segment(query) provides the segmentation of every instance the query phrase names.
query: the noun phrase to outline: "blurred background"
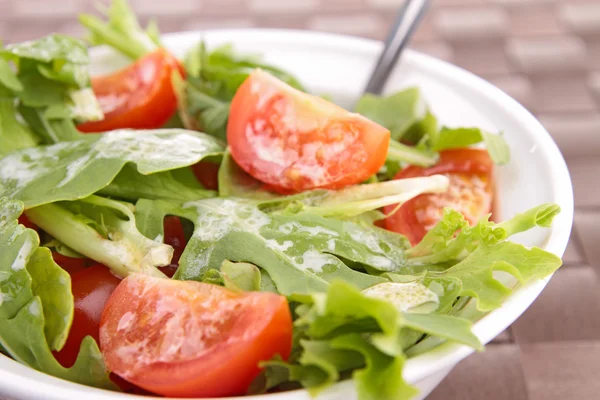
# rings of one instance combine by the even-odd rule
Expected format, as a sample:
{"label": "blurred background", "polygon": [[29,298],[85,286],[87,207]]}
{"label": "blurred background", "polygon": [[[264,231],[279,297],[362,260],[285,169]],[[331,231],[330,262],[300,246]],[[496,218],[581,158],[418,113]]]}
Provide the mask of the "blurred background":
{"label": "blurred background", "polygon": [[[572,239],[564,258],[565,266],[557,273],[539,299],[513,326],[494,341],[484,353],[474,355],[461,363],[431,396],[432,400],[510,399],[583,400],[600,398],[600,285],[598,279],[600,268],[600,192],[595,175],[600,171],[600,0],[433,0],[433,5],[415,36],[411,47],[456,64],[490,81],[518,100],[539,118],[557,142],[568,162],[575,189],[576,216]],[[215,28],[268,27],[305,29],[334,32],[383,40],[402,0],[129,0],[142,20],[158,16],[161,32]],[[78,35],[83,33],[76,20],[77,13],[94,11],[93,1],[83,0],[0,0],[0,37],[6,43],[35,38],[54,31]]]}

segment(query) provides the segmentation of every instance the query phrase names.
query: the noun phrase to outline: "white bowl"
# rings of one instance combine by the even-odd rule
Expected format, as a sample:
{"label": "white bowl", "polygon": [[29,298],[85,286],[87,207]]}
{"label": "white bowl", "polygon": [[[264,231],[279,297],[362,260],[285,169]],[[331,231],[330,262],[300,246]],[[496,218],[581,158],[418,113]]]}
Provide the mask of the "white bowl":
{"label": "white bowl", "polygon": [[[524,244],[540,246],[559,256],[563,255],[570,233],[573,217],[573,192],[569,174],[561,153],[543,126],[524,108],[497,88],[464,70],[428,56],[408,50],[390,77],[387,92],[415,85],[422,89],[434,113],[443,124],[451,126],[476,126],[492,131],[503,131],[511,149],[511,164],[498,170],[500,215],[503,219],[544,202],[556,202],[563,209],[550,229],[540,229],[520,235],[515,239]],[[266,60],[295,74],[312,92],[331,94],[339,104],[351,104],[360,93],[382,47],[380,42],[357,38],[312,32],[283,30],[220,30],[214,31],[171,34],[164,36],[164,44],[180,56],[203,37],[210,46],[232,42],[239,51],[264,53]],[[109,392],[72,383],[43,374],[0,355],[0,393],[11,398],[57,400],[72,399],[105,400],[149,398]],[[462,345],[448,343],[424,355],[410,359],[405,365],[404,378],[420,389],[420,398],[426,397],[460,360],[472,353],[472,349]],[[548,278],[517,288],[503,306],[485,316],[474,324],[474,332],[483,343],[487,343],[514,322],[536,298],[547,283]],[[92,49],[93,68],[96,73],[114,69],[126,61],[105,48]],[[334,385],[318,399],[356,399],[351,380]],[[311,400],[307,391],[299,390],[290,392],[247,397],[253,400]]]}

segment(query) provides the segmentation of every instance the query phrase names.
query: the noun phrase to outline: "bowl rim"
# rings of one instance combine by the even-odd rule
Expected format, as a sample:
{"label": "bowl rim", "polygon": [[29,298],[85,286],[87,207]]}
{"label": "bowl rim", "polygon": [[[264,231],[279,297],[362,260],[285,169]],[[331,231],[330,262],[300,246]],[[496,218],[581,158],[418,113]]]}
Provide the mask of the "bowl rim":
{"label": "bowl rim", "polygon": [[[461,82],[518,118],[524,129],[533,134],[549,168],[549,173],[556,183],[552,189],[553,200],[561,206],[561,213],[550,230],[544,249],[562,257],[567,246],[571,231],[574,210],[573,189],[566,163],[557,145],[542,124],[524,107],[497,87],[472,73],[450,63],[408,48],[403,55],[424,70],[448,80]],[[245,40],[260,40],[291,44],[317,43],[321,46],[334,48],[337,53],[378,52],[384,44],[380,41],[359,37],[325,32],[290,29],[250,28],[233,29],[212,29],[166,33],[161,36],[166,47],[176,47],[176,43],[189,42],[193,38],[197,40],[208,34],[229,37],[244,36]],[[519,317],[538,296],[550,280],[550,276],[518,287],[499,308],[490,312],[473,324],[473,332],[484,345],[503,331]],[[64,381],[39,372],[35,372],[50,378],[50,382],[40,381],[20,375],[11,370],[1,370],[0,385],[20,387],[18,391],[29,397],[36,395],[47,396],[50,390],[60,390],[56,398],[64,398],[71,395],[85,395],[82,388],[86,388],[89,394],[98,399],[146,399],[148,397],[109,392],[99,389]],[[415,383],[438,372],[451,368],[475,350],[467,346],[448,342],[423,354],[408,359],[405,364],[403,375],[408,382]],[[277,398],[281,400],[297,398],[299,392],[308,393],[303,389],[287,392],[248,396],[243,398],[254,400]],[[89,49],[92,58],[109,53],[108,49],[103,46]],[[334,384],[331,388],[346,389],[352,382],[346,381]]]}

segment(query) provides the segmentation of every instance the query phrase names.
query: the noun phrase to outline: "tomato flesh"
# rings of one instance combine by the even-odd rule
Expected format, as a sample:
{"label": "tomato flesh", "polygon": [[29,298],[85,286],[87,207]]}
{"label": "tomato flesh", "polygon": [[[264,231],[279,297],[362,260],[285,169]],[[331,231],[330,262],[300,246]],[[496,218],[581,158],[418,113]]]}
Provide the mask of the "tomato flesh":
{"label": "tomato flesh", "polygon": [[261,70],[255,70],[242,84],[232,100],[227,129],[227,138],[232,156],[238,165],[249,174],[277,191],[286,192],[297,192],[317,188],[337,189],[362,182],[377,172],[385,162],[390,138],[389,130],[357,114],[351,113],[321,98],[299,91]]}
{"label": "tomato flesh", "polygon": [[73,365],[79,353],[81,342],[86,336],[90,336],[98,342],[99,338],[99,329],[102,312],[106,302],[121,280],[112,274],[108,268],[99,264],[97,264],[73,274],[71,279],[72,291],[74,298],[74,316],[72,325],[66,342],[63,348],[58,352],[53,353],[57,360],[65,367],[69,367]]}
{"label": "tomato flesh", "polygon": [[259,361],[271,359],[277,353],[285,360],[290,356],[292,341],[292,322],[289,307],[284,297],[273,293],[255,292],[234,292],[219,286],[190,281],[179,281],[133,274],[122,281],[106,304],[100,327],[100,343],[102,352],[108,368],[116,374],[142,388],[161,395],[176,397],[212,397],[242,395],[260,372]]}
{"label": "tomato flesh", "polygon": [[[450,180],[449,190],[443,193],[419,195],[405,203],[393,214],[386,218],[384,222],[386,229],[400,233],[406,236],[413,245],[419,243],[428,231],[442,219],[444,207],[449,207],[462,213],[470,224],[474,224],[482,217],[491,212],[494,193],[493,170],[493,163],[486,150],[476,149],[454,149],[441,152],[439,163],[429,168],[410,166],[400,171],[393,179],[401,179],[438,174],[446,175]],[[392,213],[396,206],[392,205],[384,208],[386,214]]]}
{"label": "tomato flesh", "polygon": [[176,111],[177,101],[171,81],[172,73],[176,71],[183,72],[177,60],[164,49],[160,49],[145,56],[126,68],[106,76],[92,78],[92,87],[104,114],[104,120],[86,122],[78,125],[78,129],[83,132],[103,132],[121,128],[142,129],[154,129],[162,127]]}

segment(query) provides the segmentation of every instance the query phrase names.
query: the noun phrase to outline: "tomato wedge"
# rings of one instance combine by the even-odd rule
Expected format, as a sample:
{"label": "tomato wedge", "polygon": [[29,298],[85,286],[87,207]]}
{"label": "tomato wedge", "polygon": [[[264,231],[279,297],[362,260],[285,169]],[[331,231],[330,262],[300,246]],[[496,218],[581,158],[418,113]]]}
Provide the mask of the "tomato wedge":
{"label": "tomato wedge", "polygon": [[162,127],[176,111],[177,101],[171,81],[172,73],[178,71],[183,74],[183,70],[176,59],[164,49],[160,49],[145,56],[126,68],[106,76],[92,78],[92,87],[104,114],[104,120],[89,122],[78,125],[78,129],[83,132],[103,132],[121,128],[144,129],[153,129]]}
{"label": "tomato wedge", "polygon": [[362,182],[377,172],[385,162],[390,138],[389,130],[357,114],[351,113],[338,106],[323,99],[297,90],[262,70],[255,70],[238,89],[232,101],[227,128],[227,138],[233,158],[245,172],[276,190],[287,193],[319,188],[337,189]]}
{"label": "tomato wedge", "polygon": [[[440,153],[440,161],[434,166],[427,168],[415,166],[410,166],[400,171],[393,179],[400,179],[439,174],[444,174],[450,179],[450,185],[448,191],[444,193],[434,194],[423,194],[403,204],[398,211],[384,220],[386,229],[405,235],[410,241],[413,246],[421,241],[424,236],[442,217],[444,208],[449,207],[461,212],[468,221],[472,224],[476,223],[480,218],[491,212],[494,194],[493,169],[493,163],[487,151],[482,149],[461,148],[444,151]],[[395,204],[384,208],[384,213],[389,214],[395,209]]]}
{"label": "tomato wedge", "polygon": [[179,281],[133,274],[122,281],[107,302],[100,325],[100,345],[107,366],[114,373],[138,386],[151,392],[170,397],[219,397],[245,394],[250,384],[260,373],[259,362],[270,358],[277,354],[287,360],[291,352],[292,340],[292,319],[287,301],[283,296],[264,292],[235,292],[219,286],[190,281]]}
{"label": "tomato wedge", "polygon": [[100,319],[106,302],[121,280],[112,274],[108,268],[99,264],[95,265],[81,270],[72,274],[71,282],[75,305],[73,322],[65,346],[58,352],[53,353],[57,359],[64,367],[70,367],[74,364],[80,349],[81,341],[88,335],[99,341],[99,333]]}

